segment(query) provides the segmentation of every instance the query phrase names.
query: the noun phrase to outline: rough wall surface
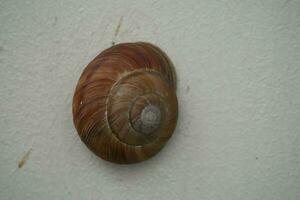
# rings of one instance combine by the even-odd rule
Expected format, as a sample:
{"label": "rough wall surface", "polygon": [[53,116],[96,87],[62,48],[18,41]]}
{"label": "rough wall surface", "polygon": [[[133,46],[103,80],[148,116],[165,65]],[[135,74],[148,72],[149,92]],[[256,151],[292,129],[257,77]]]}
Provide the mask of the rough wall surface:
{"label": "rough wall surface", "polygon": [[[190,199],[267,200],[300,199],[300,0],[230,1],[144,1],[90,1],[78,0],[74,1],[0,0],[0,180],[0,200],[30,199],[34,200],[47,199],[126,199],[130,200],[151,199]],[[137,165],[121,166],[102,161],[92,154],[79,139],[72,124],[71,101],[76,83],[85,65],[101,51],[115,43],[128,41],[146,41],[154,43],[166,51],[175,64],[178,77],[178,94],[180,114],[177,129],[166,147],[152,159]]]}

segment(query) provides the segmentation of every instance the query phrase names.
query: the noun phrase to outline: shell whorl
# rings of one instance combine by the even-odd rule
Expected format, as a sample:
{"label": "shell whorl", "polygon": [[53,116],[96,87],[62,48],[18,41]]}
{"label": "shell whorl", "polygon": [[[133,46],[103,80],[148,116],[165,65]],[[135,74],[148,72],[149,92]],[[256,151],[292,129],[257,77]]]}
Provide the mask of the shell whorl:
{"label": "shell whorl", "polygon": [[154,45],[147,43],[140,42],[138,43],[125,43],[116,45],[101,52],[96,58],[92,60],[84,70],[78,82],[73,99],[73,120],[78,133],[83,142],[97,155],[106,160],[117,163],[133,163],[142,161],[155,155],[164,145],[171,136],[175,128],[177,120],[177,112],[176,79],[174,67],[164,52]]}

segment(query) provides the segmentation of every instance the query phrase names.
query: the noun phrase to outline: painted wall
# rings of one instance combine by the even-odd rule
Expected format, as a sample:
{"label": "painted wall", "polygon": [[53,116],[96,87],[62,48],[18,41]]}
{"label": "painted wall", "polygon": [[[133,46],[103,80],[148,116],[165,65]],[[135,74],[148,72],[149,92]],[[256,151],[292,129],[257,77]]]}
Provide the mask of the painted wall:
{"label": "painted wall", "polygon": [[[0,0],[0,166],[0,200],[30,199],[34,200],[47,199],[108,199],[136,200],[145,199],[190,199],[267,200],[300,199],[300,4],[300,0],[228,1],[147,1],[90,1],[78,0],[74,1]],[[97,158],[81,142],[72,124],[71,105],[73,92],[77,81],[85,65],[101,51],[116,42],[147,41],[158,45],[167,52],[175,64],[178,76],[178,95],[180,107],[180,114],[177,128],[172,138],[162,152],[152,159],[137,165],[123,166],[108,163]]]}

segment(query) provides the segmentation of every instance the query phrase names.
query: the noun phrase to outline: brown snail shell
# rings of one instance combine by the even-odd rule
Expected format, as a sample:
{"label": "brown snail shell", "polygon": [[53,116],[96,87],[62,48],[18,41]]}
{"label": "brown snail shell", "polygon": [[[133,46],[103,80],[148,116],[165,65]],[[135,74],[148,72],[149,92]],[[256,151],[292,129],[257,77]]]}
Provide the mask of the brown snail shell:
{"label": "brown snail shell", "polygon": [[92,60],[84,70],[78,82],[73,99],[73,118],[75,126],[80,137],[90,150],[103,159],[113,162],[123,164],[139,162],[147,159],[158,153],[171,136],[176,126],[178,109],[176,93],[176,79],[174,67],[165,53],[157,47],[151,44],[142,42],[136,43],[125,43],[116,45],[109,48],[100,53],[96,58]]}

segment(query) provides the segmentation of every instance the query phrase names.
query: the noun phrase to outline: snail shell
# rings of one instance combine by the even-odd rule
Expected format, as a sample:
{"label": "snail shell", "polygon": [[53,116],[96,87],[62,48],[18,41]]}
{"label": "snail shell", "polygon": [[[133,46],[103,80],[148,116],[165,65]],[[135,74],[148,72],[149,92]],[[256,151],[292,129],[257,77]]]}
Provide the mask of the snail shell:
{"label": "snail shell", "polygon": [[73,99],[73,120],[78,133],[81,139],[87,146],[92,151],[100,157],[108,161],[123,164],[139,162],[147,159],[158,153],[171,136],[176,126],[178,109],[176,93],[176,79],[174,67],[164,52],[157,47],[151,44],[142,42],[136,43],[125,43],[116,45],[109,48],[100,53],[96,58],[92,60],[84,70],[78,82]]}

